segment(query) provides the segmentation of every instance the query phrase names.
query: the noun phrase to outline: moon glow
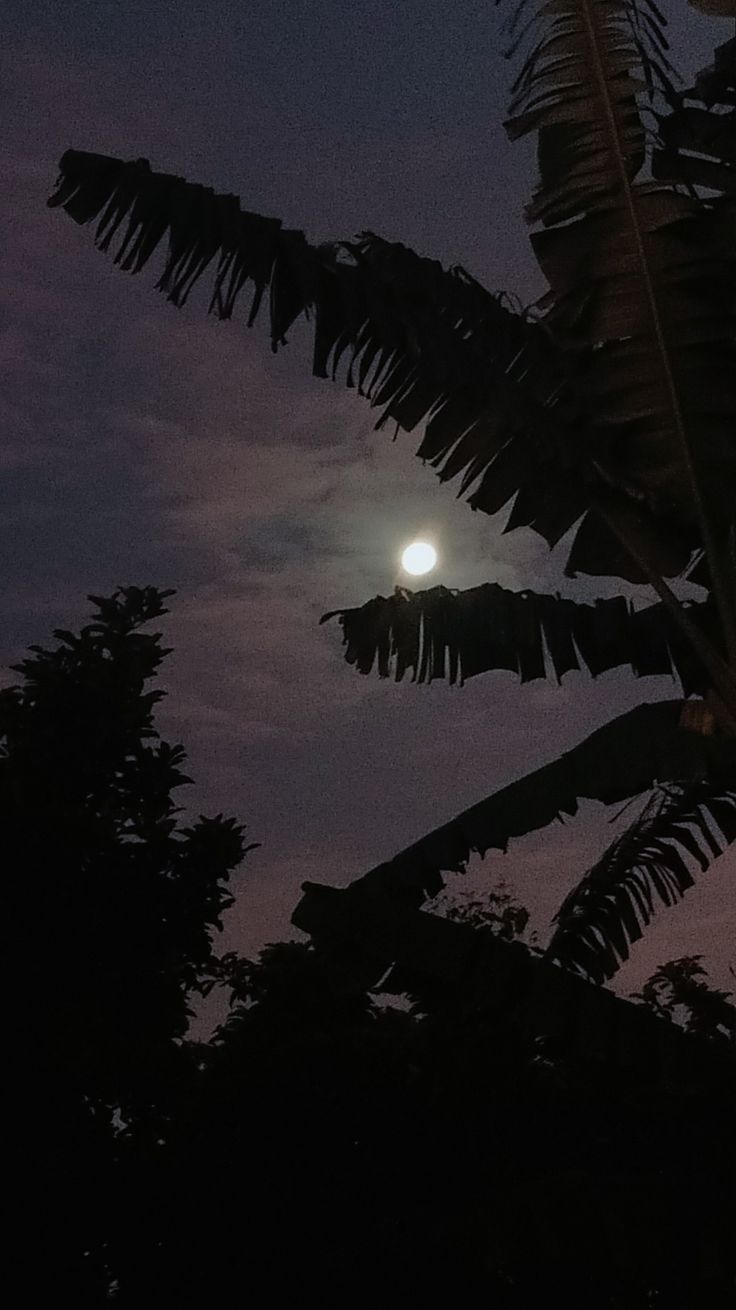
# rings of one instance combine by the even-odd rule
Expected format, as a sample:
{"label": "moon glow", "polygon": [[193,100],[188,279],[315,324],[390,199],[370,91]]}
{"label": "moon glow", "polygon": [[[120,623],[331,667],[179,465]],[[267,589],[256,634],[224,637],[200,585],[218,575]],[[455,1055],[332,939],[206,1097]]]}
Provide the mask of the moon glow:
{"label": "moon glow", "polygon": [[416,541],[406,547],[402,554],[401,561],[404,571],[415,576],[426,574],[434,568],[437,562],[437,553],[431,544],[421,541]]}

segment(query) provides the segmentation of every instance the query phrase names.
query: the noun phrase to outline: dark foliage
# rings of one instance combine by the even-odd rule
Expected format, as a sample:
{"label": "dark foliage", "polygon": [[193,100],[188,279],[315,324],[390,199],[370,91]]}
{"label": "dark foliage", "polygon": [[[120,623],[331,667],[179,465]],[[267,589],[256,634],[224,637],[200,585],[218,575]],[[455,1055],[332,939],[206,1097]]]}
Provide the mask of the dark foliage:
{"label": "dark foliage", "polygon": [[222,815],[179,828],[171,791],[189,781],[183,772],[184,750],[159,739],[152,713],[163,692],[148,688],[167,652],[158,635],[140,629],[163,614],[167,592],[130,587],[108,598],[94,597],[96,616],[79,634],[57,630],[55,649],[36,648],[17,668],[23,683],[0,692],[0,807],[11,898],[9,920],[17,942],[18,1002],[29,1017],[20,1035],[19,1115],[29,1130],[23,1168],[28,1231],[45,1233],[47,1257],[29,1264],[28,1299],[43,1299],[46,1279],[70,1279],[81,1304],[107,1281],[108,1211],[119,1183],[119,1138],[125,1124],[145,1141],[163,1140],[189,1074],[191,1056],[182,1044],[191,1014],[190,996],[207,990],[220,972],[213,937],[232,898],[226,882],[244,855],[243,828]]}
{"label": "dark foliage", "polygon": [[[408,671],[417,683],[441,679],[459,683],[484,672],[502,669],[517,673],[522,683],[554,674],[558,681],[570,670],[587,669],[594,677],[615,667],[628,666],[639,676],[658,674],[678,675],[686,694],[705,692],[709,680],[662,603],[636,611],[624,596],[588,604],[530,591],[512,592],[495,584],[485,584],[460,592],[441,587],[415,593],[398,587],[390,598],[379,596],[357,608],[332,611],[323,617],[322,622],[337,616],[342,626],[346,660],[365,675],[376,669],[382,678],[393,674],[399,682]],[[690,616],[706,632],[714,628],[712,603],[704,602],[688,606]]]}
{"label": "dark foliage", "polygon": [[634,997],[661,1017],[682,1022],[688,1032],[712,1039],[727,1037],[736,1043],[736,1007],[727,992],[712,987],[707,980],[707,973],[700,962],[702,957],[698,955],[672,960],[658,968]]}
{"label": "dark foliage", "polygon": [[682,443],[704,486],[719,542],[734,515],[728,487],[736,477],[731,429],[733,409],[733,211],[727,199],[686,195],[670,182],[651,182],[643,170],[652,146],[638,90],[673,99],[660,16],[650,5],[568,3],[531,17],[532,45],[515,85],[508,134],[539,133],[540,182],[528,218],[544,227],[531,240],[551,290],[541,303],[542,322],[512,308],[508,298],[488,294],[458,266],[449,270],[370,233],[317,247],[274,220],[242,210],[237,199],[150,169],[147,160],[129,162],[73,150],[63,156],[58,188],[50,203],[64,207],[79,224],[97,220],[96,243],[105,251],[117,242],[115,260],[125,271],[138,272],[166,241],[168,249],[158,287],[178,306],[215,260],[210,310],[227,319],[245,287],[253,293],[247,322],[254,322],[267,290],[272,343],[276,348],[299,315],[314,316],[314,373],[324,377],[346,360],[348,378],[404,430],[428,424],[418,452],[448,478],[459,475],[474,507],[493,513],[514,500],[507,527],[531,526],[552,545],[579,521],[568,570],[646,580],[647,572],[612,534],[606,516],[614,511],[650,567],[669,576],[685,569],[702,536]]}
{"label": "dark foliage", "polygon": [[647,792],[658,783],[710,781],[714,789],[730,790],[736,778],[736,741],[720,736],[705,736],[681,726],[684,701],[669,701],[639,706],[602,727],[557,760],[525,776],[460,813],[354,883],[386,890],[397,902],[416,907],[442,890],[442,871],[464,872],[471,855],[507,849],[509,841],[575,812],[582,797],[613,804]]}
{"label": "dark foliage", "polygon": [[[722,545],[733,517],[732,487],[736,484],[736,449],[733,441],[736,256],[733,200],[723,196],[703,197],[649,177],[646,166],[655,140],[647,125],[652,106],[672,96],[663,17],[651,2],[569,1],[537,7],[512,43],[527,52],[514,88],[507,129],[512,138],[534,132],[538,139],[539,183],[527,216],[539,229],[530,238],[550,290],[543,300],[544,321],[556,341],[576,358],[577,396],[599,436],[597,457],[613,483],[635,489],[663,518],[683,522],[695,518],[694,480],[704,491],[713,530]],[[572,569],[587,544],[581,533],[570,557]],[[528,6],[515,4],[511,30]]]}
{"label": "dark foliage", "polygon": [[654,177],[679,180],[688,184],[731,195],[736,194],[736,36],[715,49],[713,65],[699,73],[693,86],[675,96],[672,112],[662,117],[660,122],[661,148],[655,151],[653,159]]}
{"label": "dark foliage", "polygon": [[[591,1006],[550,1005],[550,990],[514,982],[529,953],[518,942],[527,913],[502,891],[486,905],[464,903],[443,927],[513,957],[511,972],[474,971],[461,984],[409,970],[413,1012],[378,1009],[354,953],[293,943],[268,948],[257,963],[216,955],[212,935],[229,900],[226,878],[243,854],[242,829],[220,818],[178,830],[170,790],[183,782],[183,753],[160,742],[151,715],[159,693],[145,690],[165,654],[158,637],[139,628],[162,613],[163,592],[127,589],[104,601],[82,634],[59,633],[56,650],[37,649],[19,668],[25,682],[0,696],[2,814],[24,853],[22,890],[36,893],[29,1021],[20,1050],[21,1166],[11,1199],[21,1230],[23,1295],[35,1304],[225,1307],[244,1299],[303,1300],[306,1288],[326,1304],[445,1299],[461,1305],[488,1298],[505,1310],[535,1310],[542,1300],[605,1310],[649,1310],[654,1295],[663,1310],[725,1309],[732,1270],[727,1213],[733,1161],[724,1143],[734,1090],[727,1052],[692,1045],[662,1072],[651,1033],[665,1051],[671,1028],[534,957],[534,967],[583,992]],[[189,996],[215,979],[231,988],[229,1016],[209,1045],[185,1040]],[[602,1044],[606,1004],[612,1003],[627,1039]],[[571,1045],[562,1032],[581,1024],[586,1039]]]}
{"label": "dark foliage", "polygon": [[[237,198],[151,170],[147,161],[124,162],[104,156],[69,150],[62,159],[59,186],[49,204],[62,205],[79,224],[98,219],[96,242],[105,251],[117,239],[116,261],[125,271],[138,272],[166,241],[166,264],[157,285],[176,306],[183,305],[195,283],[217,259],[209,310],[229,319],[239,295],[248,287],[253,291],[248,323],[254,322],[268,289],[272,346],[277,349],[299,315],[314,316],[314,373],[325,377],[347,361],[346,380],[383,409],[383,416],[407,430],[428,422],[418,455],[438,468],[443,480],[462,475],[460,495],[469,491],[472,507],[494,514],[516,496],[507,527],[531,526],[552,545],[583,517],[570,558],[570,571],[615,574],[640,582],[646,577],[588,508],[597,502],[636,516],[640,547],[665,574],[681,572],[698,543],[689,514],[671,512],[684,498],[660,480],[641,483],[645,452],[627,435],[633,467],[616,469],[611,453],[624,445],[613,432],[619,416],[600,422],[600,389],[609,407],[630,357],[612,348],[603,354],[592,342],[583,342],[580,362],[571,353],[572,343],[513,308],[506,297],[490,295],[460,267],[449,269],[367,232],[356,239],[313,247],[300,232],[283,230],[279,222],[241,210]],[[699,241],[724,246],[725,218],[692,226]],[[638,419],[641,400],[631,395],[626,423]],[[645,504],[657,522],[647,522]]]}
{"label": "dark foliage", "polygon": [[234,1010],[211,1051],[203,1053],[199,1088],[154,1183],[118,1230],[122,1304],[226,1305],[262,1286],[278,1301],[304,1297],[306,1286],[328,1304],[450,1298],[458,1305],[485,1299],[509,1310],[531,1310],[544,1303],[644,1310],[655,1294],[663,1310],[695,1306],[701,1296],[713,1310],[727,1304],[730,1265],[727,1213],[730,1156],[722,1145],[730,1088],[727,1062],[701,1070],[699,1090],[639,1080],[597,1059],[594,1041],[580,1060],[561,1059],[528,1021],[524,1000],[507,997],[504,1007],[481,992],[436,991],[424,1017],[375,1009],[348,969],[313,948],[293,944],[269,948],[259,964],[234,966]]}
{"label": "dark foliage", "polygon": [[554,918],[557,926],[547,950],[549,957],[598,983],[610,978],[628,957],[631,945],[640,939],[655,910],[655,899],[667,906],[674,905],[694,883],[693,865],[704,871],[736,837],[736,787],[715,786],[709,782],[697,781],[663,788],[651,798],[636,822],[614,843],[569,894]]}
{"label": "dark foliage", "polygon": [[166,241],[166,266],[156,286],[178,307],[216,259],[210,312],[229,319],[241,293],[253,293],[247,322],[252,325],[263,303],[269,318],[273,350],[286,343],[286,334],[301,315],[314,320],[313,372],[319,377],[335,376],[344,364],[346,381],[383,410],[378,426],[390,419],[407,431],[428,419],[419,455],[439,468],[443,480],[462,474],[460,494],[471,492],[470,504],[492,514],[524,487],[529,522],[552,544],[586,511],[586,489],[575,470],[564,361],[545,332],[503,297],[489,294],[459,265],[446,271],[438,263],[368,232],[355,239],[314,246],[300,232],[284,230],[280,222],[241,210],[237,197],[216,195],[211,189],[152,171],[146,160],[124,161],[70,150],[61,159],[59,188],[49,203],[62,206],[80,224],[97,218],[96,243],[104,252],[117,240],[115,260],[125,271],[138,272]]}
{"label": "dark foliage", "polygon": [[[466,925],[477,931],[489,932],[505,941],[521,940],[525,937],[530,918],[528,910],[521,904],[502,881],[482,895],[456,890],[443,892],[430,906],[431,912],[445,916],[449,921]],[[531,934],[530,942],[535,942],[535,935]]]}
{"label": "dark foliage", "polygon": [[[33,929],[41,966],[50,982],[44,1008],[50,1032],[56,1035],[55,1059],[71,1069],[85,1093],[125,1107],[135,1098],[136,1077],[185,1033],[190,1015],[188,994],[206,989],[218,974],[212,936],[232,898],[225,883],[244,855],[242,829],[232,820],[202,818],[191,827],[178,828],[172,790],[190,781],[182,771],[184,749],[159,740],[152,713],[163,692],[146,688],[167,653],[159,636],[139,629],[163,614],[166,592],[126,587],[108,599],[93,597],[97,615],[79,634],[58,630],[56,649],[32,648],[32,655],[16,667],[24,683],[0,692],[0,803],[3,827],[12,849],[22,850],[26,879],[36,895]],[[94,968],[95,989],[89,989],[89,969]]]}

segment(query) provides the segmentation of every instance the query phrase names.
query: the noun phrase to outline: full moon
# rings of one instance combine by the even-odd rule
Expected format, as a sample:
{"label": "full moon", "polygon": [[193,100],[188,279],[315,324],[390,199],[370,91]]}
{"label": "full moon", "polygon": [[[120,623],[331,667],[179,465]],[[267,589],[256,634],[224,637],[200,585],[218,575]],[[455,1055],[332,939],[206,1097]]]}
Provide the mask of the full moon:
{"label": "full moon", "polygon": [[403,569],[408,573],[416,576],[425,574],[433,569],[437,561],[437,555],[433,546],[426,542],[418,541],[408,546],[403,552],[401,559]]}

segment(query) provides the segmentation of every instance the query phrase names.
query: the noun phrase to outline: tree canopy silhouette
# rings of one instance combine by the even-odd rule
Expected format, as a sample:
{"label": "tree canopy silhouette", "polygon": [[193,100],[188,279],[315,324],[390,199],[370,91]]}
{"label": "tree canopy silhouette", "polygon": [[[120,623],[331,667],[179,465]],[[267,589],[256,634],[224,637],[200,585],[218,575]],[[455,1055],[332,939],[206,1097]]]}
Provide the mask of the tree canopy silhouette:
{"label": "tree canopy silhouette", "polygon": [[[346,960],[320,946],[287,943],[268,948],[257,963],[233,961],[231,1015],[208,1049],[199,1048],[203,1072],[166,1149],[166,1165],[119,1233],[125,1285],[122,1304],[138,1305],[142,1299],[225,1306],[246,1287],[265,1286],[274,1296],[299,1297],[309,1281],[327,1301],[447,1296],[461,1303],[485,1296],[506,1310],[532,1310],[543,1300],[581,1310],[593,1303],[607,1310],[644,1310],[655,1296],[664,1310],[727,1305],[733,1266],[728,1220],[733,1154],[728,1128],[735,1080],[725,1043],[707,1048],[647,1013],[578,982],[593,997],[620,1007],[626,1046],[617,1057],[603,1050],[592,1011],[589,1039],[573,1052],[535,1024],[526,991],[480,974],[458,986],[408,974],[412,1009],[378,1008]],[[501,939],[501,951],[524,950]]]}
{"label": "tree canopy silhouette", "polygon": [[159,738],[152,714],[164,692],[149,688],[167,652],[159,634],[141,630],[164,614],[167,591],[129,586],[108,597],[91,597],[96,613],[79,634],[59,629],[55,648],[36,647],[16,669],[22,682],[0,692],[0,808],[8,866],[12,925],[22,948],[16,955],[25,1020],[20,1027],[19,1116],[29,1126],[22,1184],[30,1233],[42,1231],[47,1258],[29,1264],[39,1298],[60,1286],[72,1287],[81,1304],[97,1304],[109,1282],[105,1253],[122,1180],[119,1137],[126,1125],[139,1142],[163,1140],[190,1077],[191,1052],[182,1044],[192,1012],[191,997],[206,992],[219,975],[216,933],[232,897],[227,881],[247,850],[241,825],[220,815],[180,827],[172,792],[189,781],[183,771],[185,752]]}
{"label": "tree canopy silhouette", "polygon": [[[663,1310],[727,1306],[733,1267],[728,1213],[733,1161],[728,1139],[735,1072],[722,1034],[734,1012],[724,994],[708,989],[697,961],[672,961],[644,987],[642,999],[661,1016],[684,1002],[692,1031],[715,1038],[707,1044],[533,956],[520,944],[529,916],[505,891],[444,908],[465,962],[491,951],[495,968],[442,979],[415,964],[382,984],[409,994],[403,1010],[385,1006],[361,974],[361,951],[341,952],[335,940],[271,945],[256,962],[217,953],[217,927],[231,898],[227,880],[245,852],[242,827],[221,817],[180,827],[171,793],[186,782],[183,750],[160,740],[153,714],[162,692],[149,689],[166,653],[159,634],[141,630],[163,615],[166,592],[126,587],[108,598],[94,598],[96,614],[79,634],[58,630],[54,649],[36,647],[17,669],[22,683],[0,693],[0,806],[7,836],[23,861],[15,920],[20,926],[30,887],[35,897],[31,970],[23,957],[26,1016],[19,1054],[22,1139],[21,1172],[11,1200],[23,1227],[23,1286],[30,1299],[87,1306],[226,1306],[251,1292],[296,1299],[309,1281],[325,1300],[491,1296],[505,1310],[535,1310],[542,1297],[582,1310],[593,1302],[607,1310],[646,1310],[655,1294]],[[207,1044],[186,1033],[191,998],[217,980],[231,992],[226,1019]],[[581,1007],[550,1008],[534,978],[538,970],[587,996],[582,1037],[567,1022]]]}

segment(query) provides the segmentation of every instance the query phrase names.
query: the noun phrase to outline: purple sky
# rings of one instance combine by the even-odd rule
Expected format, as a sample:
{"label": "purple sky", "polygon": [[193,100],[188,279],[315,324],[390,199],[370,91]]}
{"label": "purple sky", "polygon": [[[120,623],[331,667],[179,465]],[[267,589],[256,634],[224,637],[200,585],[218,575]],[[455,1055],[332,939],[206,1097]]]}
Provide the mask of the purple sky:
{"label": "purple sky", "polygon": [[[561,585],[560,561],[528,530],[501,537],[504,516],[475,515],[414,458],[416,438],[373,433],[373,414],[353,393],[309,376],[309,333],[296,330],[288,350],[274,359],[260,329],[206,319],[201,295],[179,314],[154,294],[151,274],[126,279],[93,249],[90,235],[44,204],[67,146],[133,157],[240,196],[247,208],[280,217],[315,238],[349,237],[366,227],[449,263],[460,262],[491,289],[505,288],[530,301],[541,289],[520,214],[531,181],[531,148],[507,145],[501,126],[509,69],[502,59],[498,18],[490,0],[382,0],[364,7],[337,0],[33,0],[5,0],[1,351],[4,382],[0,402],[3,666],[17,660],[27,644],[85,619],[87,594],[131,583],[177,587],[165,634],[175,648],[164,678],[171,695],[161,717],[167,735],[185,742],[196,784],[185,797],[194,810],[235,812],[263,844],[237,875],[238,900],[227,925],[227,945],[249,951],[285,933],[301,880],[345,883],[484,795],[547,761],[617,712],[674,693],[669,680],[568,675],[563,685],[518,686],[510,674],[490,675],[459,689],[390,684],[361,678],[342,661],[337,626],[318,627],[320,613],[393,588],[400,546],[417,534],[432,533],[442,554],[432,581],[463,587],[487,580],[545,590]],[[613,834],[605,810],[590,803],[577,820],[530,838],[470,871],[473,885],[503,872],[543,929],[561,898]],[[735,855],[724,856],[678,909],[664,913],[619,978],[623,988],[635,987],[663,958],[702,951],[725,984]],[[688,74],[729,31],[672,2],[673,43]],[[604,594],[604,587],[567,585],[568,594]]]}

